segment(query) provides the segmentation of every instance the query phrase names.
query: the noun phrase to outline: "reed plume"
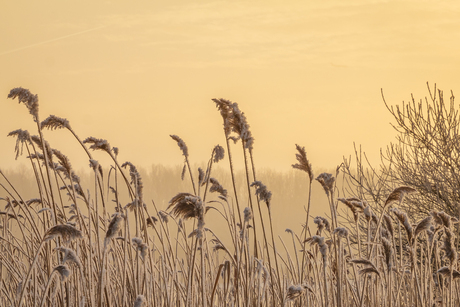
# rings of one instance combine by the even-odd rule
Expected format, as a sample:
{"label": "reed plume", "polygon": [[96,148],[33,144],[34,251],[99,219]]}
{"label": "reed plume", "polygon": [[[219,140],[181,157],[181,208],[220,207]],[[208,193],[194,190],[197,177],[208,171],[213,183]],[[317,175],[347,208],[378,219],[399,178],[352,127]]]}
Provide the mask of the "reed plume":
{"label": "reed plume", "polygon": [[318,216],[314,218],[314,223],[317,224],[318,230],[318,234],[320,234],[321,233],[323,229],[325,229],[329,232],[331,232],[330,224],[328,220],[326,218],[319,216]]}
{"label": "reed plume", "polygon": [[363,203],[359,199],[355,198],[338,198],[337,200],[341,202],[347,206],[352,212],[355,222],[357,222],[359,218],[359,214],[364,212],[365,205],[364,207]]}
{"label": "reed plume", "polygon": [[319,246],[321,255],[322,255],[323,259],[323,265],[326,266],[327,266],[328,261],[327,259],[328,251],[329,249],[327,244],[326,243],[325,238],[317,235],[314,235],[314,236],[308,239],[307,238],[307,242],[310,242],[311,245],[317,244]]}
{"label": "reed plume", "polygon": [[224,121],[224,132],[227,137],[230,133],[232,128],[230,123],[230,119],[232,115],[232,110],[233,112],[232,105],[233,104],[231,101],[224,99],[215,99],[215,98],[211,100],[216,103],[216,106],[220,112],[222,117]]}
{"label": "reed plume", "polygon": [[62,261],[64,265],[67,261],[68,262],[75,265],[80,269],[84,268],[83,267],[80,259],[77,255],[73,249],[60,246],[55,248],[56,250],[64,253],[64,256]]}
{"label": "reed plume", "polygon": [[71,130],[70,124],[68,120],[67,119],[58,117],[54,115],[50,115],[50,116],[41,122],[41,127],[42,129],[47,128],[51,130],[54,130],[66,128],[66,129]]}
{"label": "reed plume", "polygon": [[424,231],[430,229],[432,220],[432,216],[428,216],[417,224],[414,231],[414,239],[416,239],[419,234]]}
{"label": "reed plume", "polygon": [[62,171],[66,178],[71,178],[72,170],[72,166],[70,161],[68,157],[58,150],[56,149],[52,149],[52,151],[53,155],[57,158],[59,163],[62,168],[59,168],[60,171]]}
{"label": "reed plume", "polygon": [[452,231],[448,228],[444,229],[445,234],[443,238],[443,244],[441,248],[444,252],[445,256],[449,261],[451,266],[452,266],[456,263],[457,259],[457,252],[455,248],[454,239]]}
{"label": "reed plume", "polygon": [[442,211],[438,212],[434,212],[434,211],[430,213],[434,220],[436,224],[445,226],[447,228],[452,229],[452,221],[457,222],[458,222],[457,218],[451,216]]}
{"label": "reed plume", "polygon": [[65,243],[67,243],[75,239],[82,238],[82,232],[74,227],[69,225],[64,224],[60,224],[52,227],[46,232],[43,241],[45,242],[53,239],[57,237],[61,237]]}
{"label": "reed plume", "polygon": [[394,235],[394,229],[392,224],[391,217],[389,215],[385,214],[383,215],[386,225],[386,227],[389,232],[391,237],[395,236]]}
{"label": "reed plume", "polygon": [[70,275],[71,272],[70,272],[69,268],[65,265],[59,265],[55,267],[54,270],[55,271],[58,273],[61,278],[61,280],[65,281]]}
{"label": "reed plume", "polygon": [[261,200],[265,202],[268,208],[270,208],[270,203],[272,194],[267,188],[261,181],[255,181],[249,186],[257,188],[256,189],[256,195],[258,195],[260,199]]}
{"label": "reed plume", "polygon": [[209,180],[210,184],[211,182],[211,188],[210,186],[209,192],[216,192],[220,194],[221,196],[226,197],[227,197],[227,190],[222,187],[222,186],[217,179],[211,177]]}
{"label": "reed plume", "polygon": [[135,248],[140,252],[141,256],[142,259],[145,260],[145,257],[147,253],[148,249],[147,243],[146,245],[141,238],[134,237],[133,239],[132,237],[132,242]]}
{"label": "reed plume", "polygon": [[[437,270],[437,273],[440,274],[445,277],[449,277],[451,275],[451,271],[448,266],[445,266]],[[457,279],[460,278],[460,272],[456,270],[452,270],[452,273],[453,279]]]}
{"label": "reed plume", "polygon": [[217,163],[223,159],[225,155],[225,151],[223,147],[219,145],[216,145],[214,149],[214,153],[213,162],[216,163]]}
{"label": "reed plume", "polygon": [[26,130],[18,129],[13,131],[12,131],[6,136],[11,136],[16,137],[15,152],[16,154],[15,159],[17,160],[18,156],[23,154],[23,150],[24,144],[29,143],[31,142],[30,133]]}
{"label": "reed plume", "polygon": [[144,187],[142,179],[140,174],[137,169],[131,162],[127,161],[120,166],[123,168],[127,168],[125,167],[129,166],[129,172],[131,179],[131,183],[135,184],[136,190],[136,195],[138,198],[138,203],[139,207],[144,205],[143,198],[143,187]]}
{"label": "reed plume", "polygon": [[163,223],[168,223],[169,221],[169,216],[168,218],[169,214],[168,213],[163,211],[159,211],[158,214],[159,217]]}
{"label": "reed plume", "polygon": [[395,189],[390,193],[385,202],[385,206],[386,206],[391,203],[397,201],[401,203],[402,203],[403,199],[404,199],[405,195],[416,192],[416,190],[410,187],[404,186],[402,186]]}
{"label": "reed plume", "polygon": [[321,185],[326,193],[327,197],[328,196],[331,194],[332,194],[335,181],[335,177],[332,174],[328,173],[321,173],[316,179]]}
{"label": "reed plume", "polygon": [[399,210],[400,209],[394,208],[389,211],[393,212],[400,222],[404,227],[405,228],[408,239],[408,243],[409,241],[411,245],[412,244],[413,234],[413,229],[408,218],[406,213]]}
{"label": "reed plume", "polygon": [[304,294],[307,289],[312,293],[314,293],[313,289],[309,286],[304,284],[302,285],[292,285],[288,288],[288,292],[286,296],[286,299],[290,301],[294,300],[298,298],[303,294]]}
{"label": "reed plume", "polygon": [[171,138],[176,141],[184,157],[184,167],[181,176],[182,180],[184,178],[185,170],[186,166],[188,168],[191,181],[193,189],[194,194],[198,194],[196,189],[194,179],[192,173],[192,172],[188,158],[189,154],[188,153],[188,148],[186,144],[179,136],[175,135],[170,135]]}
{"label": "reed plume", "polygon": [[188,148],[186,144],[179,136],[175,135],[170,135],[171,138],[176,141],[178,145],[184,156],[185,157],[187,158],[189,156],[188,152]]}
{"label": "reed plume", "polygon": [[359,271],[360,274],[374,273],[380,276],[380,272],[379,271],[372,261],[365,259],[352,259],[348,261],[355,264],[362,264],[367,266]]}
{"label": "reed plume", "polygon": [[122,213],[118,212],[112,215],[112,218],[108,226],[105,238],[104,244],[107,245],[110,241],[110,240],[116,236],[123,226],[124,216]]}
{"label": "reed plume", "polygon": [[184,219],[195,218],[200,218],[204,213],[203,205],[199,197],[189,193],[179,193],[169,201],[169,207],[168,205],[167,210],[171,209],[171,213]]}
{"label": "reed plume", "polygon": [[43,153],[42,158],[43,156],[42,160],[46,162],[45,155],[44,155],[46,151],[47,158],[50,159],[48,165],[51,165],[53,168],[53,164],[51,163],[52,155],[53,157],[53,152],[49,144],[45,139],[42,143],[42,139],[39,137],[41,136],[34,135],[30,136],[31,141],[36,144]]}
{"label": "reed plume", "polygon": [[142,295],[138,295],[134,303],[133,307],[144,307],[147,303],[145,297]]}
{"label": "reed plume", "polygon": [[89,148],[93,150],[100,150],[104,151],[110,155],[112,155],[112,152],[111,147],[107,140],[103,139],[99,139],[94,137],[89,137],[84,140],[83,139],[83,144],[91,144]]}
{"label": "reed plume", "polygon": [[204,186],[202,185],[206,184],[206,181],[205,174],[202,168],[200,166],[198,169],[198,185],[200,186]]}
{"label": "reed plume", "polygon": [[313,175],[312,166],[307,157],[305,147],[302,147],[296,144],[296,149],[299,153],[296,153],[296,158],[299,163],[294,164],[291,166],[295,169],[298,169],[307,173],[309,177],[311,183],[313,179]]}
{"label": "reed plume", "polygon": [[348,236],[348,229],[347,229],[343,227],[336,227],[338,228],[334,229],[333,234],[335,234],[340,237],[345,238]]}
{"label": "reed plume", "polygon": [[244,210],[244,222],[247,223],[253,218],[253,214],[251,208],[247,207]]}
{"label": "reed plume", "polygon": [[154,227],[154,226],[158,220],[156,217],[152,216],[150,218],[149,216],[146,220],[147,224],[147,226]]}
{"label": "reed plume", "polygon": [[388,272],[390,272],[392,268],[392,264],[393,248],[392,244],[389,240],[384,237],[381,238],[384,252],[385,257],[385,261],[387,268]]}
{"label": "reed plume", "polygon": [[250,130],[249,129],[250,127],[247,121],[245,114],[239,108],[238,103],[233,103],[231,106],[232,111],[231,115],[228,120],[232,131],[236,133],[237,137],[230,138],[235,142],[240,138],[243,142],[244,148],[248,149],[248,150],[252,151],[253,147],[254,139]]}
{"label": "reed plume", "polygon": [[18,98],[19,103],[23,102],[26,106],[29,111],[29,112],[33,117],[35,122],[38,122],[38,111],[39,109],[38,96],[37,94],[33,94],[27,89],[21,88],[23,87],[19,87],[11,90],[7,98],[9,98],[13,99]]}

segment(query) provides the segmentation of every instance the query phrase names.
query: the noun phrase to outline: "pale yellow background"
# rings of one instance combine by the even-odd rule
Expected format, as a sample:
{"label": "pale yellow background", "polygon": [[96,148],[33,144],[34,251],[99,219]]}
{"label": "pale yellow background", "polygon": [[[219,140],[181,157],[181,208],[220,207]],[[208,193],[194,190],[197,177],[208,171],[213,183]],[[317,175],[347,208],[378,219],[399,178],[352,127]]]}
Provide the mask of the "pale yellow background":
{"label": "pale yellow background", "polygon": [[[391,118],[381,99],[380,88],[384,89],[388,103],[396,104],[409,99],[412,92],[418,99],[427,95],[426,82],[435,83],[446,92],[460,92],[460,9],[457,1],[148,1],[15,1],[0,2],[0,168],[14,167],[14,139],[5,136],[19,127],[36,134],[31,118],[24,106],[5,98],[11,88],[22,86],[39,95],[41,120],[52,114],[67,118],[81,139],[90,136],[108,139],[112,146],[120,147],[120,161],[128,160],[139,166],[147,166],[153,163],[174,164],[182,162],[181,153],[169,134],[177,134],[188,143],[192,163],[207,160],[213,146],[224,143],[221,117],[210,98],[225,98],[237,102],[248,118],[255,140],[255,166],[288,169],[295,161],[295,143],[305,146],[314,168],[332,168],[353,152],[353,143],[362,144],[373,161],[377,161],[379,151],[395,138],[395,131],[390,127]],[[86,157],[67,131],[46,131],[46,137],[54,147],[69,155],[76,167],[87,167]],[[95,156],[105,162],[104,154]]]}

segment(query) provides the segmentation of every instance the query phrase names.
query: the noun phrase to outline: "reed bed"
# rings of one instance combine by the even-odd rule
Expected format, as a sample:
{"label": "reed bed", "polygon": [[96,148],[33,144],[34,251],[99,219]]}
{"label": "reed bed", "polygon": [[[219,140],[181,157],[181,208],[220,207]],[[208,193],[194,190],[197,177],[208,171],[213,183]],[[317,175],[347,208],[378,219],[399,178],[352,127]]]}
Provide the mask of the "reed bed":
{"label": "reed bed", "polygon": [[[8,97],[25,104],[37,126],[37,136],[20,129],[10,133],[17,141],[15,149],[18,155],[24,152],[32,167],[39,193],[35,199],[23,199],[19,191],[1,171],[3,196],[0,214],[0,306],[7,306],[319,306],[323,307],[372,306],[460,306],[460,296],[456,229],[459,220],[442,212],[433,212],[421,221],[414,221],[399,208],[406,198],[417,191],[410,187],[399,187],[389,194],[382,206],[379,215],[375,214],[370,203],[362,199],[337,197],[336,175],[323,173],[315,177],[304,147],[296,145],[296,163],[292,167],[305,173],[305,213],[305,223],[298,232],[287,229],[290,239],[286,242],[273,231],[272,196],[267,186],[257,178],[253,157],[254,140],[245,116],[237,104],[224,99],[213,100],[221,114],[226,143],[224,148],[218,145],[210,150],[210,157],[205,169],[192,170],[186,143],[178,135],[171,135],[185,158],[181,176],[190,178],[190,190],[172,196],[168,206],[160,208],[151,200],[144,199],[142,178],[133,163],[117,161],[119,150],[107,141],[91,137],[81,140],[66,119],[51,115],[43,121],[39,119],[38,96],[22,88],[14,88]],[[83,187],[68,158],[48,144],[41,132],[45,129],[67,129],[70,137],[81,144],[83,154],[87,155],[94,181],[92,187]],[[329,216],[309,219],[311,200],[311,186],[314,179],[322,185],[329,205]],[[232,159],[233,150],[241,150],[244,156],[246,193],[237,193],[235,171]],[[228,163],[232,179],[232,186],[224,188],[212,174],[215,163]],[[225,241],[218,232],[207,227],[207,212],[216,211],[227,236]],[[93,151],[100,151],[112,160],[107,173],[93,156]],[[342,223],[338,213],[339,207],[349,210],[354,219],[349,223]],[[122,203],[120,193],[128,194],[129,201]]]}

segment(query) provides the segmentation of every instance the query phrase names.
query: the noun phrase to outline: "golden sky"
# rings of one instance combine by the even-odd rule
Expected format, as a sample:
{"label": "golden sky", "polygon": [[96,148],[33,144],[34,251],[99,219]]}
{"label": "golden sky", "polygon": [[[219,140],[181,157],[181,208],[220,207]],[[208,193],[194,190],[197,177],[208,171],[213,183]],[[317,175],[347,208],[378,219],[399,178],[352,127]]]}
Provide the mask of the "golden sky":
{"label": "golden sky", "polygon": [[[397,104],[409,99],[412,92],[417,99],[427,96],[426,82],[435,83],[447,93],[460,91],[460,4],[456,1],[367,1],[361,0],[313,1],[73,1],[18,1],[2,1],[0,13],[0,106],[2,117],[0,124],[0,168],[14,166],[14,139],[5,137],[9,131],[21,128],[36,134],[33,120],[23,105],[6,98],[11,88],[22,86],[39,95],[41,120],[52,114],[68,119],[80,138],[91,136],[107,139],[111,145],[120,148],[120,159],[143,167],[153,163],[174,164],[182,162],[181,152],[169,134],[179,135],[188,144],[191,162],[207,161],[214,145],[225,143],[220,115],[211,99],[224,98],[237,102],[249,121],[255,140],[255,166],[288,169],[295,162],[295,143],[305,146],[314,169],[335,167],[342,162],[342,157],[353,153],[353,141],[361,145],[375,162],[379,153],[395,136],[390,116],[381,99],[380,88],[384,89],[387,102]],[[75,167],[87,167],[86,156],[67,131],[46,131],[45,135],[51,145],[69,156]],[[105,161],[102,154],[95,156]]]}

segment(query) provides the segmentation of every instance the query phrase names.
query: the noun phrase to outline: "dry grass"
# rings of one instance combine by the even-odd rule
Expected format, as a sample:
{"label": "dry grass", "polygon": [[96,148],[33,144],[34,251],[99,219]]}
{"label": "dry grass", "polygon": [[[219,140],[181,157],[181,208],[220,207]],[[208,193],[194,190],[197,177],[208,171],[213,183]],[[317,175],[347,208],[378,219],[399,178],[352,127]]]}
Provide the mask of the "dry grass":
{"label": "dry grass", "polygon": [[[225,139],[242,143],[247,191],[236,191],[233,161],[229,158],[234,191],[228,191],[212,175],[213,165],[223,159],[224,148],[217,146],[213,148],[206,169],[198,171],[198,178],[194,178],[188,159],[188,150],[184,141],[172,134],[185,158],[183,176],[187,168],[193,193],[183,192],[172,196],[168,207],[158,208],[155,203],[144,200],[142,178],[133,163],[118,164],[118,149],[112,148],[107,141],[90,137],[81,142],[67,120],[52,116],[39,123],[38,98],[25,89],[14,89],[9,97],[25,102],[39,129],[38,138],[19,129],[9,135],[17,137],[17,154],[25,148],[34,172],[39,196],[30,200],[24,200],[2,171],[4,204],[0,213],[0,306],[323,306],[427,306],[458,306],[460,302],[458,260],[456,247],[458,220],[442,212],[435,212],[420,221],[414,221],[398,207],[416,190],[401,186],[389,194],[378,217],[366,201],[355,198],[337,198],[336,175],[324,173],[316,177],[323,187],[329,204],[331,219],[317,216],[312,227],[306,223],[299,234],[287,229],[293,244],[287,244],[274,233],[270,191],[256,176],[252,153],[254,142],[246,118],[237,105],[227,100],[215,99],[224,121]],[[88,155],[94,175],[93,187],[83,187],[66,156],[48,145],[41,132],[42,128],[67,129]],[[298,163],[292,166],[305,172],[308,193],[304,199],[309,212],[313,171],[304,148],[296,145]],[[207,228],[207,213],[211,210],[217,212],[221,223],[227,230],[228,240],[221,240],[213,229]],[[88,149],[100,150],[114,161],[107,175]],[[351,211],[354,223],[339,226],[338,207]],[[131,200],[121,204],[119,194],[125,190]],[[233,147],[227,142],[227,158]]]}

